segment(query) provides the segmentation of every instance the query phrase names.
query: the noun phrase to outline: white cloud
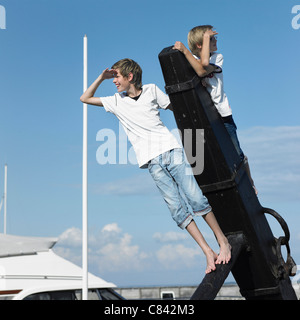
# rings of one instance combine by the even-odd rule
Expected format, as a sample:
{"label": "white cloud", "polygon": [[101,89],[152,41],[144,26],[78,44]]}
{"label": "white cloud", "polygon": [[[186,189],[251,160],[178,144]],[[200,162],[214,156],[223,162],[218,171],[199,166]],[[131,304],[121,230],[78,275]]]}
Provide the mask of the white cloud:
{"label": "white cloud", "polygon": [[200,248],[197,247],[193,248],[185,246],[181,244],[175,245],[168,244],[163,246],[157,251],[156,256],[161,265],[165,268],[171,270],[185,268],[190,268],[194,266],[199,263],[196,258],[200,256],[202,252]]}
{"label": "white cloud", "polygon": [[144,172],[137,175],[131,177],[113,181],[98,185],[93,186],[94,193],[105,195],[116,195],[123,196],[134,195],[153,194],[157,194],[157,188],[154,183],[150,175],[146,169]]}
{"label": "white cloud", "polygon": [[80,266],[82,265],[82,259],[81,252],[79,252],[73,248],[70,248],[62,246],[58,244],[54,247],[53,251],[60,256]]}
{"label": "white cloud", "polygon": [[65,231],[59,236],[58,241],[60,244],[69,247],[77,247],[81,246],[82,240],[82,233],[80,229],[73,227],[71,228],[70,228]]}
{"label": "white cloud", "polygon": [[161,243],[171,242],[182,241],[180,240],[185,240],[189,237],[188,236],[186,233],[182,232],[171,232],[163,233],[157,232],[153,235],[153,239],[154,239]]}
{"label": "white cloud", "polygon": [[[192,242],[186,241],[192,239],[185,233],[178,232],[154,233],[153,238],[159,243],[164,245],[158,247],[154,246],[150,252],[142,249],[140,245],[135,243],[132,235],[122,231],[116,222],[105,225],[99,232],[89,232],[88,249],[89,247],[89,266],[97,273],[102,274],[111,272],[142,271],[148,270],[154,268],[168,270],[179,270],[182,268],[189,268],[195,266],[202,252],[200,248]],[[58,254],[75,263],[81,266],[81,238],[82,234],[80,229],[72,227],[62,233],[56,246],[54,247],[54,251]],[[173,244],[179,240],[180,244]],[[185,241],[184,246],[181,241]]]}
{"label": "white cloud", "polygon": [[110,224],[109,224],[105,226],[102,228],[102,232],[113,232],[120,233],[121,231],[122,230],[118,227],[117,223],[112,223]]}
{"label": "white cloud", "polygon": [[[96,264],[99,272],[109,271],[132,270],[139,270],[144,266],[149,255],[141,250],[139,246],[132,244],[132,236],[127,233],[123,233],[121,229],[116,223],[112,223],[103,227],[101,231],[96,233],[89,233],[88,245],[89,251],[89,259],[95,266]],[[72,227],[66,230],[60,236],[57,244],[54,248],[55,251],[62,256],[78,264],[81,260],[81,252],[82,234],[80,229]]]}
{"label": "white cloud", "polygon": [[132,236],[127,233],[124,233],[118,242],[112,242],[105,245],[95,252],[99,259],[98,262],[99,271],[106,270],[114,271],[123,270],[139,270],[143,268],[145,260],[149,255],[141,251],[138,245],[132,245]]}

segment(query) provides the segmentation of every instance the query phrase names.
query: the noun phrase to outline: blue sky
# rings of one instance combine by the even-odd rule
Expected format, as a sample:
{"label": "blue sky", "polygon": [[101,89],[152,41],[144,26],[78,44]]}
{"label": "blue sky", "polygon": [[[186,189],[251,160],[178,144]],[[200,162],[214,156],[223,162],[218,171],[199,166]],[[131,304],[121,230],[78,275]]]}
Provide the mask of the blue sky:
{"label": "blue sky", "polygon": [[[84,33],[88,35],[89,85],[107,67],[122,58],[129,57],[137,61],[143,69],[143,83],[155,83],[163,90],[164,82],[158,59],[159,52],[179,40],[186,44],[187,34],[192,27],[202,24],[212,24],[218,32],[218,49],[224,56],[224,75],[225,89],[230,101],[243,150],[247,154],[262,205],[276,210],[284,217],[290,227],[292,255],[300,264],[300,220],[299,216],[300,194],[300,148],[299,73],[300,29],[293,28],[292,19],[298,19],[291,11],[298,1],[236,0],[198,1],[190,0],[141,1],[49,0],[0,0],[6,12],[6,29],[0,29],[0,194],[3,194],[4,164],[8,163],[8,233],[27,236],[59,237],[56,252],[81,265],[82,103],[78,100],[82,92],[82,50]],[[100,108],[90,106],[88,110],[89,256],[89,270],[94,273],[121,286],[133,285],[196,284],[202,279],[205,268],[205,258],[189,237],[174,224],[166,207],[147,171],[130,164],[98,164],[95,154],[103,142],[96,140],[97,132],[110,128],[119,138],[119,125],[115,118]],[[96,95],[111,95],[116,91],[112,81],[106,81]],[[163,121],[171,129],[176,127],[172,112],[161,112]],[[213,247],[217,250],[214,237],[200,219],[199,226]],[[281,235],[280,229],[271,218],[270,223],[275,235]],[[0,216],[0,232],[3,230],[3,210]]]}

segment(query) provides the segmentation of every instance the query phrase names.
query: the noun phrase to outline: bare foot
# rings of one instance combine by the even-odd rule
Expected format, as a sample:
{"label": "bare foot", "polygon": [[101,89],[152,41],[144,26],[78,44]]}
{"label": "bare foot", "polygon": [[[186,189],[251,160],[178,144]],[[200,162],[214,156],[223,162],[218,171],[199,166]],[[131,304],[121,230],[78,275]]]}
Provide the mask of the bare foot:
{"label": "bare foot", "polygon": [[215,263],[218,264],[226,264],[230,261],[231,257],[231,247],[229,243],[227,242],[225,243],[220,245],[220,252],[217,258]]}
{"label": "bare foot", "polygon": [[207,261],[207,266],[205,272],[207,274],[215,270],[216,269],[215,262],[218,257],[218,256],[214,251],[210,249],[207,253],[205,253]]}

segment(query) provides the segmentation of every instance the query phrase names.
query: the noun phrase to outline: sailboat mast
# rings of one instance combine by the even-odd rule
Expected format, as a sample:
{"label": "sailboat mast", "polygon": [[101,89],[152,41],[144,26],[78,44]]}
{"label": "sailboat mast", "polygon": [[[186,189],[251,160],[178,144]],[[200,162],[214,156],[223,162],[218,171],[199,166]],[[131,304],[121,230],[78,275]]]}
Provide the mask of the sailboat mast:
{"label": "sailboat mast", "polygon": [[5,164],[4,175],[4,196],[3,194],[4,200],[4,234],[6,234],[7,216],[7,164]]}
{"label": "sailboat mast", "polygon": [[[88,191],[88,182],[87,157],[87,104],[83,103],[83,155],[82,188],[82,259],[83,277],[82,296],[82,300],[88,300],[88,238],[87,230],[88,220],[88,201],[87,197]],[[87,89],[87,68],[88,64],[87,51],[87,37],[85,34],[84,38],[83,59],[83,91],[85,92]]]}

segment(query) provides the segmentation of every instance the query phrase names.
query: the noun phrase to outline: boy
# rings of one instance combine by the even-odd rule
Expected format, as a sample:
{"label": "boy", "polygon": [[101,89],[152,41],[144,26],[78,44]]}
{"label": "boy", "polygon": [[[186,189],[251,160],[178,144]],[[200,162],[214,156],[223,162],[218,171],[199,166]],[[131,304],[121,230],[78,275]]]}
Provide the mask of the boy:
{"label": "boy", "polygon": [[198,76],[204,79],[203,83],[210,94],[214,104],[222,118],[224,124],[241,159],[245,164],[246,170],[256,194],[258,194],[251,176],[247,157],[244,154],[240,146],[236,131],[238,130],[232,116],[232,111],[228,101],[227,95],[224,91],[223,82],[223,71],[222,73],[223,58],[222,54],[216,53],[217,47],[217,40],[216,38],[217,32],[212,30],[214,26],[208,25],[203,25],[191,29],[188,35],[188,43],[191,53],[179,40],[175,43],[174,48],[180,51],[184,54],[191,65],[194,69]]}
{"label": "boy", "polygon": [[[190,166],[184,159],[183,151],[175,138],[164,125],[160,119],[158,108],[171,109],[169,98],[155,84],[142,85],[142,70],[136,62],[130,59],[122,59],[113,65],[111,69],[105,69],[102,73],[79,99],[85,103],[104,107],[106,111],[115,114],[123,126],[136,153],[138,163],[141,168],[147,167],[170,210],[173,218],[179,227],[188,231],[203,251],[207,260],[206,274],[215,270],[215,264],[228,263],[231,257],[231,248],[217,222],[206,198],[202,193],[193,175],[187,175],[185,170]],[[179,187],[186,196],[194,212],[195,216],[202,215],[215,234],[220,247],[219,256],[209,247],[188,210],[185,202],[179,193]],[[96,91],[103,80],[114,78],[113,82],[116,86],[118,93],[109,97],[93,97]]]}

